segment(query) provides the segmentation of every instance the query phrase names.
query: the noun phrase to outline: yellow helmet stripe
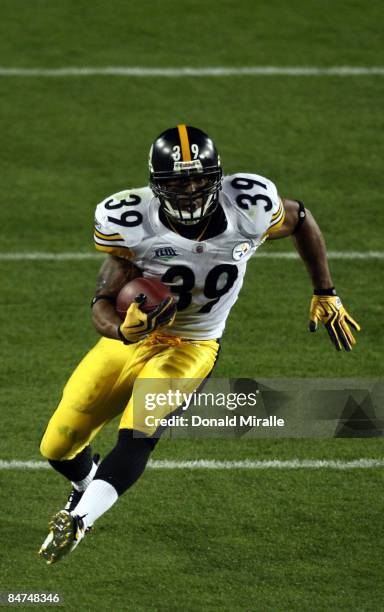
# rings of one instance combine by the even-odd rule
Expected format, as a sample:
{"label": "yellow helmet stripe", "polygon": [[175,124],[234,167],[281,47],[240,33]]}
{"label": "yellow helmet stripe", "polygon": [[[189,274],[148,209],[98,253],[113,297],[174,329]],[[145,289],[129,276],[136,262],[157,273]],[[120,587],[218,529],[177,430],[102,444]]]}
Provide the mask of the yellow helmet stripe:
{"label": "yellow helmet stripe", "polygon": [[182,124],[177,126],[179,133],[180,141],[181,145],[182,161],[191,161],[191,154],[190,150],[189,139],[187,130],[186,125]]}

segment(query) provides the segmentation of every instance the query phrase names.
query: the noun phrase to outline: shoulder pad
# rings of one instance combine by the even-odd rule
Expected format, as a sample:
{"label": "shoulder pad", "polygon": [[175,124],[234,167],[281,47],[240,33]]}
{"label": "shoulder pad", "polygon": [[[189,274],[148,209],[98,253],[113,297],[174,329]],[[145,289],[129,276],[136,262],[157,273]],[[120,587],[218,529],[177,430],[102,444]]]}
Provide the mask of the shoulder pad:
{"label": "shoulder pad", "polygon": [[147,216],[148,207],[153,197],[152,191],[147,187],[144,188],[125,190],[110,196],[97,205],[95,215],[95,226],[94,237],[96,249],[105,252],[122,257],[131,258],[134,254],[132,247],[141,242],[145,233],[144,227]]}
{"label": "shoulder pad", "polygon": [[284,220],[284,208],[274,183],[268,179],[259,175],[247,173],[238,173],[225,177],[223,183],[223,193],[230,205],[235,208],[237,212],[239,229],[247,236],[256,238],[260,238],[278,224],[281,225]]}

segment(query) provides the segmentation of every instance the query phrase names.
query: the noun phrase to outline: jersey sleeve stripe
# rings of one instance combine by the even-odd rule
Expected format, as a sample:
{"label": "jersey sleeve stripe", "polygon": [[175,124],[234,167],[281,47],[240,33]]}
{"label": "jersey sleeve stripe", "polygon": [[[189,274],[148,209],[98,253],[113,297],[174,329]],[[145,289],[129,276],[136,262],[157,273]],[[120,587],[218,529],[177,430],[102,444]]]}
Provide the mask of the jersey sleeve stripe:
{"label": "jersey sleeve stripe", "polygon": [[118,233],[108,234],[106,234],[97,229],[95,229],[95,236],[97,236],[102,239],[106,240],[115,239],[123,240],[122,236]]}
{"label": "jersey sleeve stripe", "polygon": [[94,235],[95,241],[99,240],[100,241],[101,240],[105,242],[115,242],[117,241],[124,242],[124,241],[123,237],[119,234],[115,234],[108,236],[104,235],[101,233],[95,230]]}
{"label": "jersey sleeve stripe", "polygon": [[177,126],[178,129],[181,146],[182,154],[182,160],[185,161],[191,161],[191,156],[189,143],[189,139],[187,130],[186,125],[182,124]]}
{"label": "jersey sleeve stripe", "polygon": [[112,248],[127,248],[124,243],[120,242],[105,242],[95,238],[94,241],[95,247],[97,248],[98,246]]}
{"label": "jersey sleeve stripe", "polygon": [[99,251],[120,257],[126,259],[132,259],[134,256],[134,252],[127,247],[113,246],[107,246],[95,243],[95,248]]}
{"label": "jersey sleeve stripe", "polygon": [[277,231],[283,224],[285,220],[285,212],[284,208],[282,208],[281,215],[272,222],[266,233],[268,235],[272,233]]}
{"label": "jersey sleeve stripe", "polygon": [[281,210],[281,212],[279,216],[273,220],[272,221],[269,227],[272,227],[280,223],[281,226],[281,222],[284,221],[285,215],[285,214],[284,210]]}
{"label": "jersey sleeve stripe", "polygon": [[280,204],[278,209],[277,212],[272,215],[272,219],[271,220],[272,222],[279,217],[283,208],[283,205],[281,199],[280,200]]}

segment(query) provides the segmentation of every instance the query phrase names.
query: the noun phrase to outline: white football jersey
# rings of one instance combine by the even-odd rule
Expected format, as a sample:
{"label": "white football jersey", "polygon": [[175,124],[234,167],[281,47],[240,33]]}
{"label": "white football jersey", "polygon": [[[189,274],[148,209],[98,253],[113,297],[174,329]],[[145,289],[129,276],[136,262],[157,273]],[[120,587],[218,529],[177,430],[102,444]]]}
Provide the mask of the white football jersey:
{"label": "white football jersey", "polygon": [[97,250],[130,259],[143,271],[143,276],[157,278],[170,287],[177,302],[177,314],[173,325],[165,330],[167,334],[192,339],[212,339],[221,337],[230,310],[236,301],[242,285],[247,263],[269,233],[280,227],[284,220],[284,208],[275,186],[270,180],[254,174],[238,173],[224,178],[219,200],[227,221],[227,227],[221,234],[209,239],[198,241],[185,238],[167,228],[159,219],[159,201],[148,187],[122,191],[107,198],[97,206],[94,237]]}

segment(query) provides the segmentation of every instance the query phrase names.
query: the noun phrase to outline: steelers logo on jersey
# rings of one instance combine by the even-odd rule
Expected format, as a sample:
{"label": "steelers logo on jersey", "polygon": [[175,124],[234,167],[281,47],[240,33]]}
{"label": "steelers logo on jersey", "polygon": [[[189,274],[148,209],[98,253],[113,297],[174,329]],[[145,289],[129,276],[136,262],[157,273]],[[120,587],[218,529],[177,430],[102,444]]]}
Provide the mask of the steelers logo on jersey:
{"label": "steelers logo on jersey", "polygon": [[239,261],[240,260],[250,251],[251,247],[251,243],[248,241],[244,242],[242,242],[235,245],[232,252],[232,256],[235,261]]}

